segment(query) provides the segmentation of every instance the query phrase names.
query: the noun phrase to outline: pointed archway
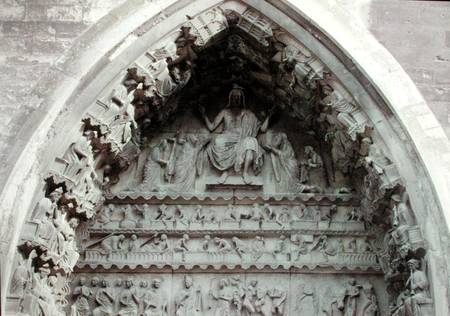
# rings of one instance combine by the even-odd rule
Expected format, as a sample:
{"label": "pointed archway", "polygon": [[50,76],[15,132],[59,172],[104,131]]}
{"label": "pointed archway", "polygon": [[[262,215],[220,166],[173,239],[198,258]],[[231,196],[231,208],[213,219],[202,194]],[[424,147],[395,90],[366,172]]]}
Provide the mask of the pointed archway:
{"label": "pointed archway", "polygon": [[[295,41],[299,40],[311,51],[314,56],[318,58],[318,66],[331,70],[337,80],[342,86],[343,91],[347,91],[350,97],[354,99],[369,119],[375,128],[375,132],[373,136],[373,142],[381,147],[384,154],[388,156],[389,160],[394,162],[403,181],[403,185],[408,192],[417,192],[416,188],[419,184],[414,183],[413,174],[410,170],[414,170],[418,163],[415,158],[415,153],[408,152],[408,148],[402,148],[400,138],[403,137],[401,128],[396,125],[396,119],[401,119],[402,112],[394,113],[401,117],[393,115],[392,109],[397,110],[396,105],[400,105],[402,100],[395,99],[396,93],[390,94],[388,93],[391,87],[384,86],[382,82],[377,82],[376,86],[371,85],[370,81],[374,81],[378,78],[375,72],[372,76],[365,76],[364,72],[369,72],[371,68],[366,63],[367,59],[362,58],[354,59],[358,61],[357,65],[350,63],[345,52],[340,49],[338,45],[354,53],[358,51],[349,43],[344,46],[345,40],[335,42],[317,29],[309,22],[305,22],[305,15],[314,16],[318,7],[312,4],[305,4],[303,15],[295,7],[285,3],[276,3],[262,2],[260,3],[249,3],[250,7],[253,4],[257,17],[251,16],[248,18],[259,27],[261,22],[258,18],[260,14],[275,21],[289,33]],[[183,21],[183,19],[175,14],[171,15],[169,13],[167,18],[163,17],[161,23],[157,23],[150,28],[146,34],[141,37],[141,41],[129,46],[121,56],[118,52],[111,54],[111,59],[116,61],[114,65],[109,71],[114,67],[131,68],[130,64],[133,59],[130,55],[140,56],[147,48],[150,42],[156,49],[159,45],[152,41],[147,42],[147,40],[157,33],[158,27],[166,33],[171,33],[167,30],[171,29],[175,32],[173,37],[163,37],[166,41],[167,39],[176,40],[179,36],[177,31],[178,27],[176,21]],[[60,187],[62,188],[62,193],[72,193],[66,200],[62,201],[58,200],[58,207],[68,207],[65,212],[77,212],[76,208],[81,206],[80,199],[84,199],[84,193],[77,192],[78,196],[71,191],[70,185],[57,186],[61,183],[61,179],[53,179],[48,186],[51,188],[48,193],[54,189]],[[411,203],[415,211],[414,214],[417,218],[420,225],[426,214],[418,211],[425,204],[439,209],[430,186],[430,192],[426,191],[422,193],[423,196],[411,195]],[[97,91],[104,89],[100,95],[104,97],[111,97],[112,88],[118,81],[122,81],[123,76],[115,77],[116,79],[110,85],[100,84],[101,88],[98,87],[100,81],[108,82],[112,75],[104,77],[100,80],[98,75],[87,89],[97,85]],[[114,163],[103,163],[102,173],[111,173],[110,178],[115,177],[118,170],[121,170],[129,162],[125,159],[122,161],[115,160]],[[121,144],[107,139],[101,144],[107,146],[107,150],[115,153],[123,151],[125,144]],[[433,245],[438,245],[439,241],[434,233],[422,225],[421,229],[424,234],[425,238],[428,242],[434,242]],[[238,12],[244,8],[241,14],[246,13],[244,3],[230,2],[226,2],[224,7]],[[199,11],[199,7],[193,6],[189,6],[185,9],[194,11],[192,15],[194,21],[206,22],[204,19],[196,19]],[[429,253],[427,258],[430,266],[430,275],[433,276],[433,268],[436,263],[433,253]],[[158,95],[164,99],[165,95],[164,88],[169,88],[170,95],[172,86],[159,86]],[[326,25],[320,16],[315,16],[314,22],[322,27]],[[421,179],[422,183],[422,187],[426,187],[430,180],[425,173]],[[69,145],[76,140],[79,136],[74,135],[73,139],[64,141]],[[436,288],[433,294],[436,298],[443,293]],[[77,120],[73,118],[72,125],[74,129],[78,129]],[[64,158],[64,147],[59,154],[53,155]],[[424,161],[427,161],[426,152],[420,152]],[[123,101],[120,95],[114,96],[121,104]],[[404,119],[400,122],[407,126],[408,120]],[[96,201],[86,200],[86,205],[89,203],[95,204]],[[261,30],[255,29],[259,32],[268,32],[268,28]],[[433,214],[439,218],[441,213],[435,211]],[[170,80],[174,80],[174,74],[170,73]],[[322,80],[327,79],[322,75],[317,78]],[[146,114],[140,124],[145,124]],[[376,92],[377,89],[381,89],[382,95]],[[64,121],[64,115],[62,115],[59,122]],[[434,169],[429,168],[426,170],[431,173]],[[58,131],[64,128],[61,126],[57,126]],[[65,139],[67,132],[61,135]],[[321,69],[314,69],[318,74]],[[408,80],[404,79],[403,83],[407,84]],[[420,104],[415,104],[416,108],[420,107]],[[87,116],[82,115],[80,121]],[[443,310],[444,304],[438,310]],[[409,163],[399,164],[400,161]],[[171,12],[172,7],[166,12]],[[351,120],[347,120],[343,122],[351,122]],[[91,131],[99,131],[93,128]],[[415,131],[417,130],[411,129],[407,131]],[[118,135],[125,137],[123,133]],[[206,13],[205,17],[207,20],[208,16]],[[332,30],[328,27],[330,34]],[[11,187],[5,189],[13,190]],[[332,19],[335,23],[337,19]],[[211,35],[206,32],[206,36]],[[177,56],[182,56],[178,52]],[[420,142],[415,144],[420,146]],[[87,209],[83,205],[83,210]],[[30,212],[27,216],[32,216]],[[437,286],[435,282],[431,283]],[[443,203],[444,199],[439,202]],[[340,22],[344,25],[344,21]],[[134,88],[138,88],[137,84]],[[155,121],[155,117],[151,118]],[[99,144],[99,148],[103,148]],[[56,175],[53,171],[52,175]],[[166,27],[170,25],[173,27]],[[151,34],[152,31],[156,33]]]}

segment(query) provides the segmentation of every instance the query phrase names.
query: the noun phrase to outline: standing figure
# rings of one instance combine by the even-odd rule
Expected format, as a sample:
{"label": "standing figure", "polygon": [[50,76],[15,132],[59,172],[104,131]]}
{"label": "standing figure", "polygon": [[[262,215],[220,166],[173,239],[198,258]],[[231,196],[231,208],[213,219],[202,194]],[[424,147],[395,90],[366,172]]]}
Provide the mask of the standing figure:
{"label": "standing figure", "polygon": [[228,280],[222,278],[219,282],[219,288],[217,292],[211,291],[210,294],[213,299],[217,301],[217,305],[214,312],[214,316],[230,316],[231,314],[231,302],[233,298],[232,293],[231,293]]}
{"label": "standing figure", "polygon": [[92,294],[91,290],[86,284],[86,280],[83,276],[79,280],[79,285],[73,289],[73,294],[76,298],[74,303],[71,307],[71,311],[70,316],[87,316],[91,315],[91,310],[89,304],[89,299]]}
{"label": "standing figure", "polygon": [[212,166],[223,173],[218,183],[225,183],[228,176],[228,171],[233,168],[236,173],[241,173],[243,167],[242,179],[246,184],[250,184],[252,181],[250,177],[250,167],[253,167],[254,174],[256,175],[260,172],[263,161],[263,156],[256,138],[259,132],[264,132],[267,130],[269,117],[261,124],[255,114],[245,108],[245,99],[243,89],[235,84],[229,95],[229,101],[227,107],[220,112],[212,122],[207,118],[204,108],[200,108],[205,122],[208,129],[212,132],[223,123],[223,129],[221,133],[216,135],[209,145],[205,148]]}
{"label": "standing figure", "polygon": [[167,181],[170,177],[168,168],[169,160],[173,155],[172,153],[172,149],[169,142],[174,140],[170,139],[162,139],[157,145],[150,149],[150,153],[145,164],[144,170],[143,181],[139,188],[142,190],[151,191],[162,191]]}
{"label": "standing figure", "polygon": [[120,221],[119,226],[121,228],[128,228],[126,229],[132,228],[136,228],[136,225],[137,223],[134,217],[133,210],[134,209],[130,206],[132,205],[125,205],[123,211],[123,219]]}
{"label": "standing figure", "polygon": [[301,292],[300,296],[298,298],[297,303],[296,310],[298,310],[300,315],[316,315],[316,308],[315,304],[314,291],[312,287],[308,284],[304,284],[301,288],[300,292]]}
{"label": "standing figure", "polygon": [[355,279],[351,278],[353,279],[350,279],[346,288],[345,293],[343,300],[344,306],[344,316],[356,316],[357,314],[357,303],[359,296],[360,298],[360,293],[361,285],[357,284]]}
{"label": "standing figure", "polygon": [[261,137],[260,140],[262,146],[269,154],[272,166],[272,172],[274,176],[275,183],[274,186],[275,192],[280,193],[296,193],[318,191],[314,186],[312,186],[301,184],[299,179],[300,175],[298,163],[297,159],[296,159],[294,150],[285,133],[281,132],[269,131]]}
{"label": "standing figure", "polygon": [[363,288],[362,292],[364,295],[364,301],[362,304],[362,316],[377,316],[378,314],[378,309],[377,298],[374,291],[373,286],[373,285],[369,283],[365,283],[362,287]]}
{"label": "standing figure", "polygon": [[146,291],[142,299],[143,301],[143,312],[142,316],[168,316],[168,306],[166,297],[161,289],[161,283],[162,283],[161,279],[157,278],[152,281],[152,288],[150,291]]}
{"label": "standing figure", "polygon": [[305,158],[301,163],[300,175],[300,179],[301,183],[305,183],[309,181],[309,175],[310,169],[322,167],[323,163],[321,158],[314,150],[312,146],[305,146],[304,150],[305,154]]}
{"label": "standing figure", "polygon": [[203,312],[201,292],[200,288],[195,288],[192,277],[187,274],[184,278],[184,288],[176,295],[175,300],[175,316],[203,316]]}
{"label": "standing figure", "polygon": [[32,279],[33,269],[32,263],[34,259],[38,256],[36,251],[34,248],[30,253],[27,260],[25,260],[20,257],[20,262],[15,271],[12,278],[11,285],[10,293],[19,297],[23,297],[24,293],[28,290],[31,284]]}
{"label": "standing figure", "polygon": [[408,267],[410,271],[410,276],[406,282],[406,286],[409,290],[409,297],[405,298],[404,304],[405,316],[425,316],[425,313],[422,312],[422,305],[432,304],[432,300],[429,293],[429,284],[428,279],[425,273],[419,269],[420,264],[419,260],[415,259],[410,259],[408,262]]}
{"label": "standing figure", "polygon": [[125,282],[125,288],[120,295],[119,302],[121,306],[118,315],[121,316],[136,316],[138,313],[138,309],[140,301],[135,288],[133,287],[133,283],[132,279],[127,279]]}
{"label": "standing figure", "polygon": [[202,136],[191,134],[185,136],[179,134],[176,138],[176,146],[174,171],[173,180],[173,185],[168,186],[170,190],[181,193],[191,192],[195,190],[195,180],[197,176],[201,175],[203,168],[203,157],[201,156],[201,152],[205,145],[209,141],[209,137]]}
{"label": "standing figure", "polygon": [[97,292],[95,296],[95,302],[99,305],[93,309],[93,316],[114,316],[114,311],[115,301],[113,296],[109,287],[109,282],[106,280],[102,280],[101,285],[102,286]]}

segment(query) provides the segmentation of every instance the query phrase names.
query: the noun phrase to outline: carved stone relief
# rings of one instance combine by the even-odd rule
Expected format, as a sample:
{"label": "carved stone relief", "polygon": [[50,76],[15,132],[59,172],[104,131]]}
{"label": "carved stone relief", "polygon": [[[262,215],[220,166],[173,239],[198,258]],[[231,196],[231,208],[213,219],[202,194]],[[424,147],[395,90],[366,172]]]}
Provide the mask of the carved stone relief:
{"label": "carved stone relief", "polygon": [[187,17],[186,23],[163,39],[159,48],[150,50],[136,60],[88,110],[80,127],[79,137],[57,158],[45,182],[45,193],[37,204],[22,236],[8,299],[8,310],[33,316],[80,315],[339,315],[347,316],[394,315],[429,315],[434,307],[428,283],[426,246],[395,167],[373,133],[370,122],[357,103],[321,61],[299,42],[251,7],[235,12],[218,6],[193,17]]}

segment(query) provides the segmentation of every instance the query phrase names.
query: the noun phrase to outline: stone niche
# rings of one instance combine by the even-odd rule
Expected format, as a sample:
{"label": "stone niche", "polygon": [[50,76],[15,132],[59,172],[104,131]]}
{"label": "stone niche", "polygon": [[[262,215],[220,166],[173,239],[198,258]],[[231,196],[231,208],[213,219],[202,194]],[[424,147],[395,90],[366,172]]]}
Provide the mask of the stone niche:
{"label": "stone niche", "polygon": [[336,77],[301,43],[252,8],[219,6],[190,19],[161,42],[161,46],[147,52],[132,64],[104,91],[89,109],[80,125],[80,136],[54,164],[46,180],[45,194],[31,215],[22,236],[7,303],[8,312],[26,315],[245,315],[342,315],[346,316],[395,315],[430,315],[433,306],[428,287],[426,248],[403,186],[384,146],[367,117]]}

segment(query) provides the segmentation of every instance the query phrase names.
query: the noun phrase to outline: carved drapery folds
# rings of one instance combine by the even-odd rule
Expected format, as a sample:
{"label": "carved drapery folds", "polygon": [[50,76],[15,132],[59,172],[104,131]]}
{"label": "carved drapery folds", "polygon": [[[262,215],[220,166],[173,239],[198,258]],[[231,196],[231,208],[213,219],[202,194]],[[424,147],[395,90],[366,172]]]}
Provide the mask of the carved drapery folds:
{"label": "carved drapery folds", "polygon": [[[240,7],[235,11],[216,7],[186,20],[179,30],[172,33],[130,65],[88,109],[80,126],[79,135],[55,161],[45,182],[45,195],[37,204],[22,235],[16,269],[10,285],[9,310],[30,315],[241,315],[388,315],[427,315],[432,308],[426,268],[426,246],[397,172],[365,113],[325,65],[305,47],[274,23],[253,9]],[[126,272],[130,277],[118,278],[115,272]]]}

